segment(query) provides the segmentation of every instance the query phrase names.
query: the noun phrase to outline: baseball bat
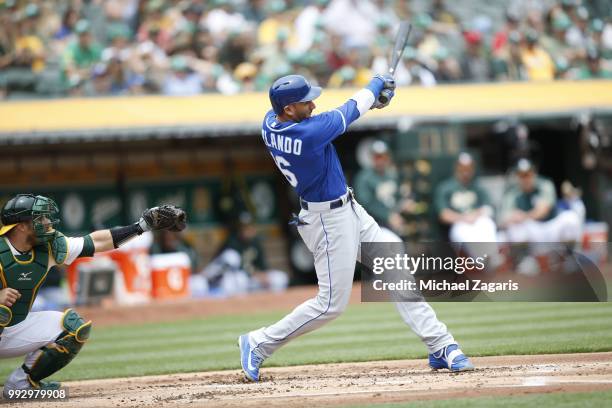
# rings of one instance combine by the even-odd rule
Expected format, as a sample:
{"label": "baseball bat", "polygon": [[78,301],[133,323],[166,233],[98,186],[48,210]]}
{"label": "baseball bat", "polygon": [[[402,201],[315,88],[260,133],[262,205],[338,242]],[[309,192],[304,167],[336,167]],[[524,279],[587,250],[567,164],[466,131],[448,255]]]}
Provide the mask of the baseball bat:
{"label": "baseball bat", "polygon": [[[409,35],[411,31],[412,25],[407,21],[402,21],[399,28],[398,32],[396,36],[394,46],[391,55],[389,67],[389,74],[393,76],[408,40]],[[377,100],[383,104],[387,103],[389,98],[383,91]]]}

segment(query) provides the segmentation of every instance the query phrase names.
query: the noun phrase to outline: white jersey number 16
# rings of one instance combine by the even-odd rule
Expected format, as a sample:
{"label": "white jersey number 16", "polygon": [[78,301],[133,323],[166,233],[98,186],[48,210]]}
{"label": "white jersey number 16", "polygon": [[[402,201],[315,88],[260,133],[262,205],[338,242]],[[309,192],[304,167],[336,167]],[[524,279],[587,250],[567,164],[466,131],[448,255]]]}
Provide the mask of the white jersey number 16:
{"label": "white jersey number 16", "polygon": [[282,173],[290,184],[294,188],[298,185],[298,181],[294,173],[287,169],[291,166],[291,165],[285,158],[279,155],[277,156],[272,155],[273,158],[277,166]]}

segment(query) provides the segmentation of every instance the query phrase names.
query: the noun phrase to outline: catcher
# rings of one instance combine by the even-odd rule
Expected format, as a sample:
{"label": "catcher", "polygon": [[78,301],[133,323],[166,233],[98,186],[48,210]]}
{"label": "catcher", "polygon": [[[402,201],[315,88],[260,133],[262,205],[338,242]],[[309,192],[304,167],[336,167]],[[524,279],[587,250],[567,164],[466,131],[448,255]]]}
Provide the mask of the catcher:
{"label": "catcher", "polygon": [[3,225],[0,229],[0,359],[25,355],[24,364],[14,370],[5,381],[4,394],[6,399],[9,390],[37,389],[59,389],[60,383],[42,381],[68,364],[78,353],[89,337],[92,323],[87,321],[74,310],[69,309],[62,313],[54,311],[29,312],[38,292],[50,268],[55,265],[70,264],[78,257],[91,257],[94,253],[112,250],[145,231],[166,229],[176,231],[184,229],[186,225],[186,213],[177,207],[166,205],[147,209],[138,222],[130,225],[95,231],[83,237],[67,237],[55,229],[59,222],[59,209],[52,199],[43,196],[30,194],[18,194],[7,202],[1,210],[0,219]]}

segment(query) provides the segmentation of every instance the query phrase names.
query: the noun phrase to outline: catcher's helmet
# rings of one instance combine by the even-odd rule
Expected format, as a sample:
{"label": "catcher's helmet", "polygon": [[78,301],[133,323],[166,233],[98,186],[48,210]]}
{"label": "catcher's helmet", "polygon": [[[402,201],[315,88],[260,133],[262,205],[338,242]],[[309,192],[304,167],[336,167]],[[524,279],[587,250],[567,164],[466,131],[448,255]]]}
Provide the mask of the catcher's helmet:
{"label": "catcher's helmet", "polygon": [[311,101],[320,96],[322,89],[316,86],[311,86],[307,79],[300,75],[287,75],[276,80],[269,90],[269,96],[273,109],[276,114],[282,114],[284,107],[293,103]]}
{"label": "catcher's helmet", "polygon": [[18,194],[7,201],[0,213],[0,220],[3,226],[0,229],[0,235],[4,235],[19,223],[26,221],[32,220],[34,229],[39,240],[44,241],[50,240],[55,234],[54,228],[59,222],[59,210],[55,202],[51,199],[43,196],[31,194]]}

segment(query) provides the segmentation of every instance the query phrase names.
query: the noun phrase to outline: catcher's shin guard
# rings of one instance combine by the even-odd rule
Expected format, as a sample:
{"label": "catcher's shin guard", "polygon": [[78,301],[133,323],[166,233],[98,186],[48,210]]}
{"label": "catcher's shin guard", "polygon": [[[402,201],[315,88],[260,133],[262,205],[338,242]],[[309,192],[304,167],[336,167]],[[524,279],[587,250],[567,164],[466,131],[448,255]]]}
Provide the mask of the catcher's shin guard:
{"label": "catcher's shin guard", "polygon": [[67,309],[64,314],[62,321],[64,330],[55,342],[41,348],[41,353],[30,369],[24,364],[22,368],[28,375],[28,379],[34,388],[38,388],[41,380],[51,375],[67,365],[78,353],[85,342],[89,337],[92,325],[91,321],[85,322],[83,318],[75,311],[71,309]]}

